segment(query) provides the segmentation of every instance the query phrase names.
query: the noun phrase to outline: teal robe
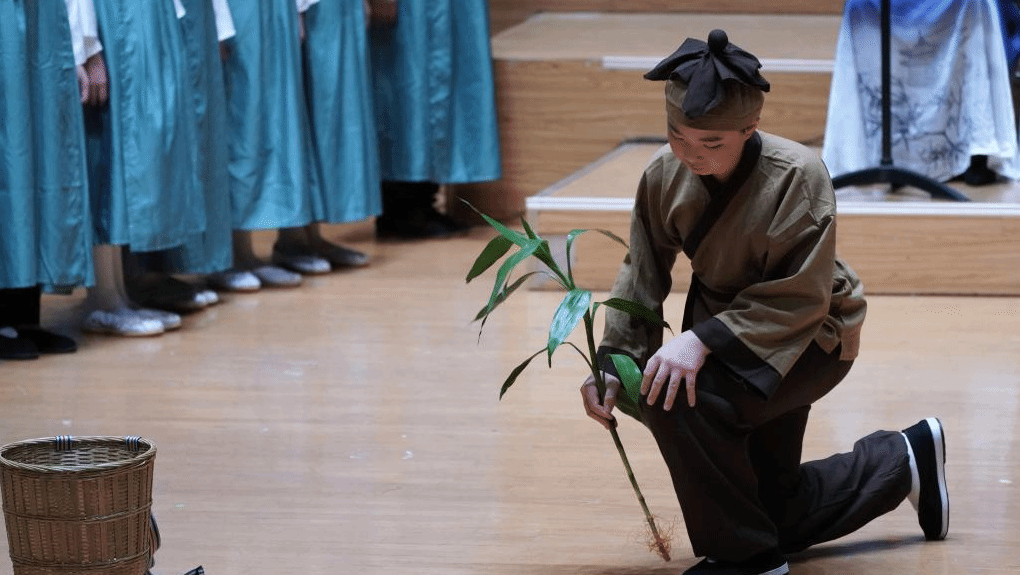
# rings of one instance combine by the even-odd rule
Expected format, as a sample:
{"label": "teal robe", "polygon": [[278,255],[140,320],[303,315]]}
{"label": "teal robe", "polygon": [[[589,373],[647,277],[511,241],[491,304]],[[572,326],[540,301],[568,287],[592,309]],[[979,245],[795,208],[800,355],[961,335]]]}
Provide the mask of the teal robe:
{"label": "teal robe", "polygon": [[205,201],[206,227],[204,232],[191,238],[182,246],[171,250],[167,259],[171,272],[205,274],[224,270],[232,266],[232,250],[229,183],[229,149],[227,137],[226,102],[223,68],[214,16],[209,0],[181,0],[187,13],[181,20],[183,28],[191,80],[190,85],[194,101],[197,146],[192,149],[200,188]]}
{"label": "teal robe", "polygon": [[486,0],[399,0],[396,27],[374,27],[371,37],[375,100],[383,179],[394,181],[430,181],[440,183],[463,183],[494,180],[501,176],[500,156],[487,6]]}
{"label": "teal robe", "polygon": [[127,245],[135,252],[159,250],[177,246],[205,229],[205,200],[198,185],[193,155],[196,143],[193,96],[181,26],[171,1],[94,0],[100,36],[109,76],[110,95],[108,105],[86,114],[90,186],[97,244]]}
{"label": "teal robe", "polygon": [[365,15],[362,3],[348,0],[322,0],[306,11],[305,77],[312,131],[317,153],[325,214],[323,219],[331,223],[342,223],[364,219],[381,213],[380,175],[374,113],[372,105],[372,89]]}
{"label": "teal robe", "polygon": [[231,55],[225,64],[230,154],[230,188],[234,229],[247,230],[299,227],[321,219],[324,213],[308,117],[304,88],[297,12],[294,0],[228,0],[237,34],[231,41]]}
{"label": "teal robe", "polygon": [[74,287],[93,284],[91,250],[91,225],[88,203],[82,110],[65,0],[0,0],[0,288],[22,288],[40,286],[48,290],[68,291]]}

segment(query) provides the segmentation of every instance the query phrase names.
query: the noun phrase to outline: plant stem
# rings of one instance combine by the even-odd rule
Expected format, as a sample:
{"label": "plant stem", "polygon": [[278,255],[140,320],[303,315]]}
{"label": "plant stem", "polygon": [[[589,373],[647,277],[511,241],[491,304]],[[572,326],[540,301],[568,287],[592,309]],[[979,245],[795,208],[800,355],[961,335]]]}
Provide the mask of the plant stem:
{"label": "plant stem", "polygon": [[[611,426],[610,432],[627,474],[629,480],[638,500],[650,529],[660,556],[666,561],[670,561],[670,556],[664,540],[659,533],[653,517],[648,507],[635,477],[624,447],[615,426]],[[595,381],[601,397],[605,396],[606,388],[600,367],[597,361],[597,352],[594,341],[593,318],[591,311],[585,313],[584,320],[591,360],[590,364]]]}
{"label": "plant stem", "polygon": [[619,453],[632,487],[636,495],[652,534],[659,553],[665,561],[670,561],[670,557],[669,552],[659,532],[634,475],[625,451],[616,429],[611,427],[610,432]]}

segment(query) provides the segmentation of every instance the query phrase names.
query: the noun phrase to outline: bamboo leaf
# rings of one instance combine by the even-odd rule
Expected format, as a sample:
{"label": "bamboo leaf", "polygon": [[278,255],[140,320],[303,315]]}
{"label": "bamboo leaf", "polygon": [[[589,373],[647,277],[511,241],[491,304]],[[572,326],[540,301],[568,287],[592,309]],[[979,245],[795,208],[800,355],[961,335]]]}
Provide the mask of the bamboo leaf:
{"label": "bamboo leaf", "polygon": [[498,271],[495,280],[492,292],[489,299],[487,306],[495,306],[496,302],[501,291],[507,283],[510,274],[516,266],[532,255],[541,242],[535,240],[531,240],[526,245],[506,259]]}
{"label": "bamboo leaf", "polygon": [[[521,221],[522,226],[529,238],[533,240],[541,240],[542,244],[533,255],[543,263],[555,274],[560,278],[560,282],[563,287],[568,290],[573,289],[574,285],[569,273],[565,275],[560,268],[552,254],[548,241],[538,236],[527,221],[522,218]],[[568,271],[569,269],[569,260],[568,262]]]}
{"label": "bamboo leaf", "polygon": [[503,224],[480,211],[471,204],[465,200],[461,200],[478,214],[492,227],[502,236],[511,241],[515,244],[522,247],[529,241],[528,237],[507,227]]}
{"label": "bamboo leaf", "polygon": [[660,327],[672,330],[667,322],[657,313],[640,303],[618,298],[611,298],[602,302],[603,305],[619,310]]}
{"label": "bamboo leaf", "polygon": [[573,243],[577,238],[586,233],[592,231],[600,233],[608,237],[621,244],[625,249],[629,251],[629,247],[625,241],[615,234],[607,230],[599,229],[575,229],[567,234],[566,239],[565,254],[567,265],[567,275],[572,279],[572,274],[571,255]]}
{"label": "bamboo leaf", "polygon": [[584,360],[590,370],[593,368],[592,363],[587,354],[583,351],[576,345],[573,343],[568,341],[563,344],[571,347],[575,349]]}
{"label": "bamboo leaf", "polygon": [[627,415],[638,420],[642,421],[638,405],[640,398],[640,390],[643,375],[635,362],[630,356],[623,354],[610,354],[609,356],[613,363],[621,380],[623,388],[623,393],[617,396],[617,407]]}
{"label": "bamboo leaf", "polygon": [[550,367],[553,353],[558,346],[572,333],[584,315],[589,309],[592,296],[591,292],[586,290],[573,289],[566,294],[556,311],[551,322],[547,347]]}
{"label": "bamboo leaf", "polygon": [[640,398],[640,391],[643,375],[633,358],[625,354],[610,354],[609,356],[615,367],[627,394],[635,402]]}
{"label": "bamboo leaf", "polygon": [[546,272],[542,271],[534,271],[523,275],[512,284],[503,289],[497,297],[496,301],[490,305],[488,305],[478,312],[473,321],[483,320],[502,303],[514,292],[518,289],[532,276],[539,274],[550,275]]}
{"label": "bamboo leaf", "polygon": [[539,237],[533,230],[528,222],[522,217],[521,220],[522,226],[525,232],[530,239],[539,239]]}
{"label": "bamboo leaf", "polygon": [[592,231],[599,233],[615,241],[629,251],[629,246],[622,238],[610,231],[602,229],[575,229],[568,233],[566,243],[566,252],[569,260],[572,245],[577,238],[585,233]]}
{"label": "bamboo leaf", "polygon": [[599,233],[615,241],[621,245],[629,252],[629,246],[625,240],[616,234],[610,231],[602,229],[595,229],[594,231]]}
{"label": "bamboo leaf", "polygon": [[522,217],[522,223],[527,235],[514,231],[500,222],[483,213],[466,201],[461,200],[479,215],[504,238],[521,247],[522,249],[536,241],[540,243],[531,253],[549,268],[557,277],[560,284],[566,289],[571,289],[574,285],[562,272],[552,256],[548,243],[537,235],[526,221]]}
{"label": "bamboo leaf", "polygon": [[534,358],[546,351],[544,348],[537,351],[513,370],[502,386],[499,396],[500,400],[506,392],[516,381],[520,374],[524,371]]}
{"label": "bamboo leaf", "polygon": [[508,252],[510,248],[514,245],[512,241],[502,236],[496,236],[487,245],[483,250],[474,263],[466,278],[466,282],[469,282],[483,273],[504,255]]}
{"label": "bamboo leaf", "polygon": [[610,231],[602,229],[575,229],[568,233],[566,243],[566,250],[568,257],[570,253],[572,245],[577,238],[588,232],[597,232],[613,240],[621,245],[624,249],[629,251],[629,247],[625,240],[614,233]]}

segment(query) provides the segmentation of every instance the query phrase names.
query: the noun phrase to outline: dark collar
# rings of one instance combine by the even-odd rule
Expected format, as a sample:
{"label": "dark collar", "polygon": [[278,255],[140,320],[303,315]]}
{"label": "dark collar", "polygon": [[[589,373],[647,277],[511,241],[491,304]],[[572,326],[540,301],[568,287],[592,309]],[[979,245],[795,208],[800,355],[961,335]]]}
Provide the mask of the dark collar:
{"label": "dark collar", "polygon": [[689,235],[683,242],[683,250],[688,257],[693,259],[702,241],[722,214],[732,199],[749,178],[760,157],[762,148],[762,140],[757,130],[745,144],[741,159],[729,180],[725,183],[720,183],[712,176],[701,176],[702,181],[708,190],[710,197],[709,202],[704,213]]}

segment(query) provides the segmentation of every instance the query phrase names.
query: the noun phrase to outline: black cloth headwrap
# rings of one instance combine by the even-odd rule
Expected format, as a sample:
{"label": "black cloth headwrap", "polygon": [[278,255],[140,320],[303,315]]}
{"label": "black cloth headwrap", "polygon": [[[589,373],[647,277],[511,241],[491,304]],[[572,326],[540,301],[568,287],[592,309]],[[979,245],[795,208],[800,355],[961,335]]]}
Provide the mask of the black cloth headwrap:
{"label": "black cloth headwrap", "polygon": [[761,63],[755,56],[730,43],[725,32],[721,30],[712,30],[707,43],[690,37],[672,54],[643,76],[649,80],[676,80],[686,85],[687,91],[682,107],[685,114],[692,119],[701,116],[721,103],[725,94],[721,84],[725,80],[734,80],[766,92],[770,91],[770,84],[760,74]]}

